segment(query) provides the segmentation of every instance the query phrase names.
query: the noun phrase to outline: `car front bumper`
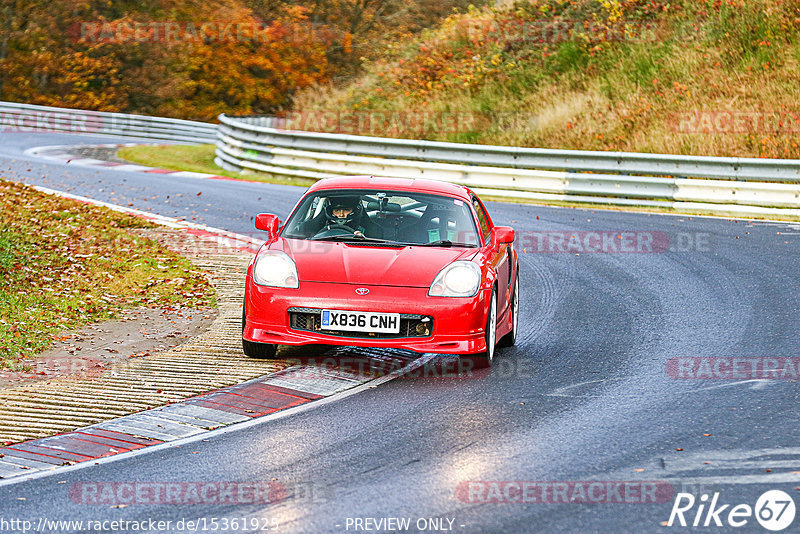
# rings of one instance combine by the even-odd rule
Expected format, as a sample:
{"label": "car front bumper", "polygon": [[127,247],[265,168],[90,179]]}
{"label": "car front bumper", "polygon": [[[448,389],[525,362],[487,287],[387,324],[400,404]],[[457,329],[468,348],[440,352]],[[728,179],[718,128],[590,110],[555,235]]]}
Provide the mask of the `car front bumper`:
{"label": "car front bumper", "polygon": [[[371,286],[317,282],[301,282],[299,289],[290,289],[259,286],[248,277],[245,298],[245,328],[243,332],[244,339],[255,342],[284,345],[324,344],[346,346],[399,348],[424,353],[473,354],[485,351],[485,329],[488,298],[491,294],[490,290],[482,290],[473,298],[428,297],[426,288]],[[291,327],[289,308],[327,309],[425,315],[433,318],[431,335],[424,337],[353,337],[346,335],[332,335],[323,331],[298,330]],[[354,291],[361,287],[369,288],[369,294],[362,296]]]}

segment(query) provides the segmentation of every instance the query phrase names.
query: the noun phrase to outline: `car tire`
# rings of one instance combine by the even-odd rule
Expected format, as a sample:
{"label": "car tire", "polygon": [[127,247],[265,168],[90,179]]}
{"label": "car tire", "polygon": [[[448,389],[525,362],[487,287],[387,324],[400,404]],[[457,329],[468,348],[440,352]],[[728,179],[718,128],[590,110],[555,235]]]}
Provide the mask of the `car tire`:
{"label": "car tire", "polygon": [[[261,359],[265,359],[274,358],[277,352],[277,345],[273,344],[268,344],[248,341],[242,337],[242,348],[245,355],[252,358]],[[246,322],[246,318],[243,304],[242,317],[242,331],[243,333]]]}
{"label": "car tire", "polygon": [[487,320],[485,330],[486,351],[478,354],[475,360],[476,367],[481,368],[490,367],[494,358],[496,348],[497,306],[497,290],[493,289],[490,300],[490,306],[487,315]]}
{"label": "car tire", "polygon": [[514,283],[513,295],[511,303],[512,323],[512,330],[501,338],[497,346],[505,348],[513,346],[516,342],[518,327],[519,303],[519,274],[517,273]]}

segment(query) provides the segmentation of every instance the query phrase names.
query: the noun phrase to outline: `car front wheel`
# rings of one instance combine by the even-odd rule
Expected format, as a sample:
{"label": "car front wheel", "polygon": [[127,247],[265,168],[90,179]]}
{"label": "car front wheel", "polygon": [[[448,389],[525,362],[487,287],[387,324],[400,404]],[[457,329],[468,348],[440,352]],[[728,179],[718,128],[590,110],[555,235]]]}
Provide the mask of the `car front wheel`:
{"label": "car front wheel", "polygon": [[500,347],[512,347],[516,342],[518,330],[519,302],[519,274],[517,274],[514,283],[514,289],[511,303],[512,325],[512,330],[505,335],[499,342]]}
{"label": "car front wheel", "polygon": [[493,289],[490,301],[485,331],[486,350],[478,355],[476,363],[478,367],[487,367],[491,366],[494,357],[497,340],[496,339],[497,315],[497,294],[496,289]]}

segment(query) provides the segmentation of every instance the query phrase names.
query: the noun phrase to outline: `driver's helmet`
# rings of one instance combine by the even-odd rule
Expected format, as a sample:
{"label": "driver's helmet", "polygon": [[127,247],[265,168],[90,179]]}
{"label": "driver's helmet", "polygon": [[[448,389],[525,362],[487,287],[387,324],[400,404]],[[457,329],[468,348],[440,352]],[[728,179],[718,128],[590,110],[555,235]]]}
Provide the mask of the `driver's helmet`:
{"label": "driver's helmet", "polygon": [[329,225],[338,224],[349,226],[355,229],[361,219],[363,212],[363,206],[359,196],[338,196],[331,197],[325,212]]}

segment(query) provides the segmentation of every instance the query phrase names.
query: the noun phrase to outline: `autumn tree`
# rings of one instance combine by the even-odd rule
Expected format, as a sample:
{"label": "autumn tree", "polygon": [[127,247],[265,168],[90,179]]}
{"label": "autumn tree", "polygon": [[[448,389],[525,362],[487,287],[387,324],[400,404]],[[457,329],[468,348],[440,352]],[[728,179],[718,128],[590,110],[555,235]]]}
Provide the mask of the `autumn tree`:
{"label": "autumn tree", "polygon": [[286,105],[295,90],[325,79],[327,68],[324,39],[318,39],[312,30],[304,8],[288,6],[267,22],[260,20],[239,0],[182,1],[152,0],[138,3],[120,2],[78,2],[74,0],[32,1],[0,0],[0,99],[75,108],[142,113],[212,121],[221,111],[231,114],[268,113]]}
{"label": "autumn tree", "polygon": [[60,105],[110,111],[118,110],[124,103],[124,95],[119,90],[120,81],[116,76],[117,70],[113,60],[95,46],[70,46],[68,22],[87,12],[70,1],[55,2],[0,0],[0,100],[21,101],[45,105]]}
{"label": "autumn tree", "polygon": [[325,79],[327,62],[324,42],[317,40],[310,29],[304,8],[298,7],[288,8],[277,18],[269,23],[262,23],[252,18],[246,9],[225,14],[235,31],[226,37],[220,36],[215,40],[189,43],[171,69],[177,87],[172,98],[162,103],[156,113],[170,113],[172,105],[180,116],[188,116],[190,107],[200,117],[214,117],[220,113],[267,114],[287,105],[294,91]]}
{"label": "autumn tree", "polygon": [[332,75],[343,77],[354,74],[358,70],[363,56],[372,57],[379,55],[385,48],[409,35],[434,25],[456,9],[465,10],[470,4],[481,5],[486,0],[301,0],[297,1],[279,0],[246,0],[256,15],[266,20],[272,19],[290,4],[305,7],[313,27],[326,32],[328,39],[326,51]]}

